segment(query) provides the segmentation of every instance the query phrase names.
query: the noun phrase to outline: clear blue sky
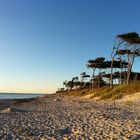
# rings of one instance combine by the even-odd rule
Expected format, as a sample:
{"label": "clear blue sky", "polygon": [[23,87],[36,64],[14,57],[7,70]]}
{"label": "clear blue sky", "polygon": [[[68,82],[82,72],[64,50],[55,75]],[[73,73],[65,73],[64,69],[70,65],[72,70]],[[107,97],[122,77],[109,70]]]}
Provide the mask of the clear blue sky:
{"label": "clear blue sky", "polygon": [[[78,76],[81,72],[85,71],[90,74],[91,70],[86,68],[85,64],[89,59],[93,59],[99,56],[103,56],[109,59],[112,48],[114,44],[115,37],[117,34],[134,31],[140,34],[140,20],[139,16],[140,12],[140,0],[66,0],[0,0],[0,92],[30,92],[49,93],[57,90],[57,88],[62,86],[63,81],[67,79],[70,80],[74,76]],[[140,71],[139,67],[134,66],[134,71]],[[138,64],[139,58],[136,63]]]}

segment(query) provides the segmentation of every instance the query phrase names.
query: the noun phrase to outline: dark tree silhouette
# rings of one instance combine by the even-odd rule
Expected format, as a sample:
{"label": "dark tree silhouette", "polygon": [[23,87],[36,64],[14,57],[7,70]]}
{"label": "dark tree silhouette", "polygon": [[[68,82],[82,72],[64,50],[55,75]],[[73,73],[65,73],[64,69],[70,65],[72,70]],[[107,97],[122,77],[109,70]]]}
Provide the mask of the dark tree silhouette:
{"label": "dark tree silhouette", "polygon": [[[88,68],[92,68],[93,69],[92,80],[92,90],[94,87],[95,74],[95,70],[98,69],[99,69],[99,73],[101,70],[101,69],[105,69],[106,67],[107,62],[106,64],[105,59],[104,57],[103,57],[97,57],[96,59],[92,60],[88,60],[87,66]],[[100,81],[99,76],[98,78],[98,84]],[[100,85],[100,84],[99,83],[99,85]]]}
{"label": "dark tree silhouette", "polygon": [[63,85],[66,89],[67,91],[67,82],[69,81],[65,80],[63,83]]}
{"label": "dark tree silhouette", "polygon": [[[94,76],[95,78],[94,72],[95,74],[95,69],[98,69],[99,70],[99,74],[98,78],[101,76],[108,78],[105,76],[100,74],[103,69],[107,71],[111,71],[112,72],[108,75],[110,75],[109,79],[111,76],[111,81],[110,83],[112,84],[110,84],[112,88],[113,82],[113,78],[114,80],[113,73],[113,68],[119,68],[117,69],[123,68],[127,68],[128,63],[124,61],[120,60],[114,60],[113,58],[113,62],[111,61],[105,61],[105,58],[101,57],[99,57],[93,60],[89,60],[87,65],[88,67],[93,69],[93,78],[92,76],[93,81],[92,81],[94,84],[94,78],[95,80]],[[99,78],[98,80],[100,81]],[[93,90],[93,87],[92,88]]]}
{"label": "dark tree silhouette", "polygon": [[137,56],[140,56],[140,38],[138,34],[139,33],[133,32],[129,33],[126,33],[118,35],[117,38],[120,40],[117,40],[123,42],[123,49],[119,49],[115,52],[117,53],[115,54],[124,55],[126,56],[126,60],[128,63],[127,79],[126,82],[127,80],[127,84],[129,83],[130,75],[132,71],[132,66],[133,68],[134,61]]}
{"label": "dark tree silhouette", "polygon": [[[81,76],[81,80],[80,82],[78,77],[73,77],[71,81],[64,81],[63,84],[66,88],[67,89],[74,89],[78,87],[89,87],[89,85],[93,86],[91,87],[93,90],[94,85],[98,85],[99,88],[101,84],[102,85],[106,85],[107,82],[103,80],[108,78],[109,80],[110,88],[112,88],[114,83],[112,82],[117,79],[119,84],[126,83],[128,84],[131,78],[132,79],[136,79],[136,77],[140,77],[140,74],[138,73],[133,73],[132,70],[134,63],[135,58],[139,56],[140,56],[140,38],[137,32],[130,32],[130,33],[126,33],[117,35],[116,38],[115,44],[112,51],[111,56],[111,60],[109,61],[105,60],[105,58],[103,57],[97,57],[97,58],[92,60],[88,60],[87,65],[88,68],[92,68],[93,70],[92,79],[91,77],[92,82],[85,82],[85,79],[91,76],[86,74],[86,72],[83,72],[79,75]],[[98,75],[95,75],[95,72],[97,68],[98,70]],[[85,84],[86,86],[83,85]]]}

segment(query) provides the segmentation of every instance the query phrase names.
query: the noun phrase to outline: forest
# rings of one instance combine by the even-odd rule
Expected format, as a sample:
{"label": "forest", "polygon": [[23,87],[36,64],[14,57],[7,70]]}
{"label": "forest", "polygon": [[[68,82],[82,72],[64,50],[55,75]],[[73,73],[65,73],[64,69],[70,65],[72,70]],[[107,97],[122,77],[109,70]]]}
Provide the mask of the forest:
{"label": "forest", "polygon": [[59,88],[57,92],[68,91],[80,89],[87,89],[91,90],[98,89],[104,87],[109,87],[107,88],[112,89],[115,87],[119,85],[129,85],[130,82],[136,81],[140,80],[140,73],[138,72],[134,72],[133,69],[134,64],[136,60],[140,55],[140,37],[138,33],[134,32],[130,32],[128,33],[118,34],[115,39],[115,41],[114,45],[110,54],[110,60],[106,60],[106,58],[102,56],[100,56],[92,60],[88,60],[86,64],[86,67],[92,69],[92,75],[90,75],[85,72],[81,72],[80,77],[76,76],[71,78],[73,79],[69,80],[65,80],[63,83],[63,87]]}

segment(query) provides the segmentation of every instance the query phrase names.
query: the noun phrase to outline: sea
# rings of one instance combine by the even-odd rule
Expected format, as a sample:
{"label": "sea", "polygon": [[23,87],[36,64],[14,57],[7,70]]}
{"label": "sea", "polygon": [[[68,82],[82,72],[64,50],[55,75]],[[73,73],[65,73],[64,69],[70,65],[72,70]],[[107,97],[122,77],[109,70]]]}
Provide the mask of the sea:
{"label": "sea", "polygon": [[0,99],[14,99],[27,98],[32,98],[44,96],[46,94],[35,94],[21,93],[0,93]]}

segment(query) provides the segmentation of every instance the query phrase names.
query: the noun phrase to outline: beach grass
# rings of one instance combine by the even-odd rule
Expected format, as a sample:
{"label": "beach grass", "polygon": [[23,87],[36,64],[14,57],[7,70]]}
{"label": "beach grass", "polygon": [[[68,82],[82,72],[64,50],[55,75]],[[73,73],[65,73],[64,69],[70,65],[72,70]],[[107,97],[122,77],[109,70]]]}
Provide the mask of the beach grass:
{"label": "beach grass", "polygon": [[88,89],[78,89],[70,90],[63,92],[58,93],[61,95],[72,96],[78,96],[83,97],[89,95],[90,95],[90,98],[94,98],[97,97],[101,99],[102,100],[111,99],[115,100],[116,99],[120,99],[127,95],[133,94],[137,92],[140,92],[140,81],[134,81],[127,84],[119,85],[115,85],[111,90],[109,86],[105,86],[100,88],[96,88],[92,90]]}

